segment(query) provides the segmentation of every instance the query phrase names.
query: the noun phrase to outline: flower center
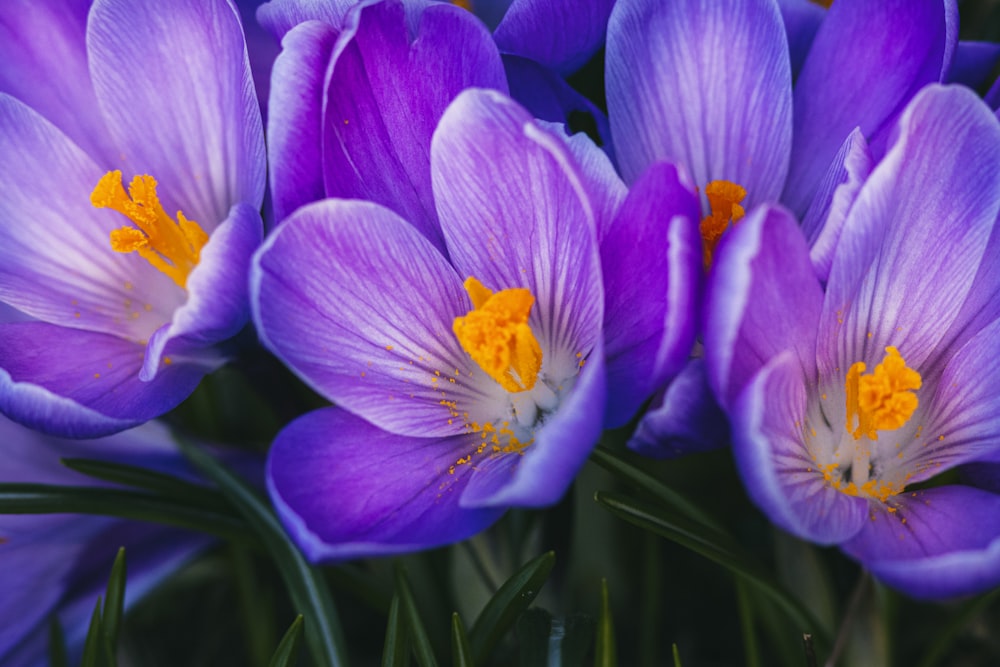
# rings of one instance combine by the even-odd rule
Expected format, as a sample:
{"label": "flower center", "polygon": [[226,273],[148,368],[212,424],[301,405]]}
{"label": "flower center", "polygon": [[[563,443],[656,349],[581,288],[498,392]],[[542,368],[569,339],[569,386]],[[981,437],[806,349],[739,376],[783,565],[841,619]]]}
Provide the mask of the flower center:
{"label": "flower center", "polygon": [[454,318],[453,330],[461,346],[483,370],[509,392],[516,393],[530,390],[535,386],[542,363],[542,353],[539,344],[527,322],[534,299],[529,290],[522,288],[505,289],[495,293],[471,276],[463,283],[474,307],[465,316]]}
{"label": "flower center", "polygon": [[185,288],[188,275],[199,262],[201,249],[210,238],[197,222],[188,219],[178,210],[176,222],[165,213],[156,193],[157,181],[149,175],[134,176],[127,193],[123,187],[121,170],[107,172],[99,181],[91,194],[91,204],[97,208],[109,208],[127,217],[135,226],[124,226],[110,233],[110,247],[116,252],[124,253],[137,252],[157,269],[168,276],[181,288]]}
{"label": "flower center", "polygon": [[710,266],[715,248],[725,231],[745,215],[745,210],[740,204],[747,194],[745,189],[740,185],[724,180],[716,180],[708,183],[705,187],[705,193],[708,200],[711,213],[702,219],[700,225],[700,231],[703,241],[703,259],[706,269]]}
{"label": "flower center", "polygon": [[877,430],[897,430],[908,421],[918,406],[918,399],[914,391],[921,387],[922,379],[918,372],[908,367],[896,348],[889,345],[884,359],[870,374],[862,375],[866,368],[864,362],[856,362],[850,367],[845,380],[846,400],[846,427],[856,441],[863,436],[877,441]]}

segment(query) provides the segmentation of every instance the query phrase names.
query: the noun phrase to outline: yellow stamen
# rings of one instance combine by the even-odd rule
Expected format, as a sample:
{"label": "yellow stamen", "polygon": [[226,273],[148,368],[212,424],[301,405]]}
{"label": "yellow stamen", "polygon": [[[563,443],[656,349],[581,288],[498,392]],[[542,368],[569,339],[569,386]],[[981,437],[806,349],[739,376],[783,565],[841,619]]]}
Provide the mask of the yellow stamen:
{"label": "yellow stamen", "polygon": [[451,0],[451,4],[466,10],[472,11],[472,4],[471,0]]}
{"label": "yellow stamen", "polygon": [[157,269],[167,275],[181,288],[185,288],[188,275],[199,262],[201,250],[209,238],[197,222],[188,219],[178,210],[176,222],[166,214],[156,193],[157,182],[152,176],[144,175],[133,177],[127,194],[122,184],[122,173],[116,170],[107,173],[101,178],[91,194],[91,204],[97,208],[109,208],[127,217],[135,226],[127,226],[111,231],[110,244],[113,251],[124,253],[137,252]]}
{"label": "yellow stamen", "polygon": [[725,231],[745,215],[744,209],[740,204],[747,194],[745,189],[740,185],[724,180],[716,180],[708,183],[705,188],[705,194],[708,199],[711,213],[703,218],[700,224],[700,232],[703,239],[703,259],[706,269],[710,266],[715,248]]}
{"label": "yellow stamen", "polygon": [[[912,392],[921,388],[922,380],[918,372],[908,367],[896,348],[889,346],[882,362],[869,375],[860,375],[867,368],[863,362],[856,362],[850,368],[845,379],[846,401],[846,427],[856,440],[864,436],[877,441],[877,430],[894,430],[903,426],[910,418],[918,406],[918,397]],[[857,427],[853,425],[857,417]]]}
{"label": "yellow stamen", "polygon": [[542,353],[539,344],[527,322],[534,299],[529,290],[522,288],[505,289],[495,293],[484,286],[474,277],[469,277],[464,284],[474,308],[463,317],[454,318],[453,330],[461,346],[486,373],[508,391],[514,393],[530,390],[535,386],[542,361]]}

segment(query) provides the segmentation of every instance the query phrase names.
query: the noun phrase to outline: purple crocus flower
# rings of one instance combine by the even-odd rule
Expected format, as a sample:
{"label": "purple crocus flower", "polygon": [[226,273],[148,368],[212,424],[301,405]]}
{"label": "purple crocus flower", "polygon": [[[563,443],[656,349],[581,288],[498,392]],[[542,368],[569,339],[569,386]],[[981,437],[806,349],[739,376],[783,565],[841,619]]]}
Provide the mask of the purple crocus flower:
{"label": "purple crocus flower", "polygon": [[264,186],[264,149],[261,123],[237,11],[228,0],[182,0],[165,4],[151,0],[96,0],[92,3],[47,1],[6,3],[0,13],[0,51],[0,151],[5,157],[0,168],[0,299],[29,315],[32,321],[0,324],[0,410],[19,422],[57,435],[88,437],[122,430],[168,411],[192,391],[201,377],[225,359],[213,345],[235,334],[247,321],[246,269],[261,236],[260,208]]}
{"label": "purple crocus flower", "polygon": [[[548,130],[514,102],[494,91],[475,89],[462,92],[446,110],[433,137],[430,154],[435,215],[441,224],[439,245],[389,209],[366,201],[325,200],[301,208],[281,224],[256,255],[251,275],[254,317],[264,343],[303,379],[338,406],[308,414],[283,430],[271,449],[267,478],[272,499],[286,526],[311,560],[337,559],[426,548],[468,537],[493,522],[507,506],[543,506],[558,500],[598,439],[604,418],[607,374],[612,390],[632,399],[644,378],[675,369],[690,344],[690,283],[655,271],[649,276],[657,295],[639,302],[616,330],[602,330],[605,309],[621,309],[638,286],[625,280],[629,256],[646,265],[686,249],[695,260],[693,228],[683,244],[685,217],[673,213],[679,202],[695,203],[669,166],[650,171],[649,183],[621,202],[620,184],[594,161],[579,163],[577,155],[594,156],[579,141]],[[638,254],[627,244],[635,228],[646,223],[663,234]],[[600,264],[598,236],[620,251],[621,261]],[[606,366],[604,343],[618,351]],[[673,202],[661,194],[672,188],[681,192]],[[647,354],[640,366],[630,354]]]}
{"label": "purple crocus flower", "polygon": [[[128,569],[125,606],[131,606],[167,575],[176,570],[210,543],[210,537],[168,527],[97,516],[77,515],[0,515],[0,588],[5,594],[0,610],[0,662],[7,667],[38,667],[49,664],[47,653],[50,618],[57,617],[71,653],[79,654],[97,597],[103,594],[118,547],[125,546]],[[0,452],[4,460],[0,481],[86,486],[102,484],[61,465],[59,458],[66,456],[123,462],[183,476],[190,475],[166,428],[155,422],[99,440],[64,440],[40,435],[0,416]]]}
{"label": "purple crocus flower", "polygon": [[916,597],[939,598],[972,593],[1000,583],[1000,495],[984,489],[949,483],[921,485],[951,468],[979,460],[1000,460],[1000,428],[995,391],[1000,375],[996,352],[1000,333],[1000,227],[1000,122],[968,88],[932,85],[919,93],[903,112],[882,160],[873,170],[844,219],[825,289],[816,275],[803,234],[793,217],[777,206],[757,209],[722,241],[710,281],[705,334],[706,360],[713,389],[732,421],[734,455],[751,498],[776,525],[807,540],[839,546],[882,580]]}

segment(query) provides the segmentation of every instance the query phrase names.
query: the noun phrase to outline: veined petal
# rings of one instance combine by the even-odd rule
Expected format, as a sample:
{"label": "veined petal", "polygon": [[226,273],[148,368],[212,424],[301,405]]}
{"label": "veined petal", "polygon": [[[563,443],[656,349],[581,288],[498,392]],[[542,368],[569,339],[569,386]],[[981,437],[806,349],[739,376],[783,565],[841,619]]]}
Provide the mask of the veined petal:
{"label": "veined petal", "polygon": [[792,128],[791,79],[785,31],[775,0],[689,0],[665,2],[658,0],[618,0],[609,22],[606,70],[610,122],[619,164],[626,182],[632,183],[653,161],[666,160],[683,165],[701,188],[711,181],[723,179],[742,185],[747,191],[747,210],[755,204],[777,200],[787,173]]}
{"label": "veined petal", "polygon": [[751,377],[772,359],[785,352],[795,359],[802,382],[814,381],[816,372],[815,343],[823,295],[808,255],[808,249],[796,222],[783,208],[761,207],[752,212],[724,236],[717,251],[708,284],[704,341],[709,380],[723,408],[727,408]]}
{"label": "veined petal", "polygon": [[678,371],[689,353],[695,337],[695,300],[699,291],[702,268],[701,240],[697,228],[700,212],[698,197],[672,164],[656,163],[634,184],[600,247],[605,295],[604,331],[608,373],[609,399],[605,427],[615,428],[628,422],[644,401],[672,375]]}
{"label": "veined petal", "polygon": [[464,9],[440,3],[429,7],[420,14],[419,32],[412,40],[408,32],[403,5],[396,0],[360,6],[352,15],[335,48],[327,80],[323,129],[326,196],[372,200],[390,208],[410,222],[441,249],[443,245],[432,194],[429,160],[431,138],[442,112],[459,91],[473,85],[506,90],[506,81],[498,51],[485,27]]}
{"label": "veined petal", "polygon": [[805,442],[807,385],[793,353],[787,352],[774,357],[750,380],[730,411],[734,456],[748,494],[776,525],[800,537],[822,544],[834,544],[852,538],[867,520],[868,500],[847,495],[829,485],[810,454]]}
{"label": "veined petal", "polygon": [[357,4],[359,0],[271,0],[262,4],[257,8],[256,15],[257,21],[277,39],[283,41],[287,33],[300,24],[309,21],[318,21],[326,24],[332,28],[340,29],[350,9]]}
{"label": "veined petal", "polygon": [[164,368],[152,382],[143,382],[137,379],[145,346],[104,334],[65,328],[38,322],[19,322],[0,325],[0,412],[29,427],[65,437],[94,437],[120,431],[167,412],[190,394],[207,370],[200,365],[180,362]]}
{"label": "veined petal", "polygon": [[88,24],[87,44],[96,96],[118,147],[123,171],[153,175],[161,184],[160,197],[168,213],[179,210],[210,232],[225,219],[232,205],[242,201],[259,208],[265,187],[265,154],[262,123],[237,10],[226,0],[176,0],[165,6],[157,0],[95,0]]}
{"label": "veined petal", "polygon": [[463,540],[484,529],[500,517],[504,509],[467,509],[459,506],[459,499],[473,472],[470,465],[455,465],[458,460],[477,447],[478,434],[436,438],[407,437],[388,433],[339,408],[327,408],[307,414],[287,426],[276,439],[269,453],[267,487],[281,520],[311,562],[323,562],[412,551]]}
{"label": "veined petal", "polygon": [[470,305],[461,280],[441,254],[408,223],[384,207],[369,202],[326,200],[301,208],[274,231],[254,259],[251,275],[252,314],[263,342],[312,387],[331,400],[390,432],[423,437],[463,434],[466,420],[453,412],[471,412],[484,393],[498,397],[504,390],[481,370],[461,348],[452,329],[454,318],[466,314]]}
{"label": "veined petal", "polygon": [[787,36],[793,77],[797,76],[811,47],[816,33],[826,14],[826,10],[817,3],[810,0],[777,0],[780,9]]}
{"label": "veined petal", "polygon": [[927,374],[938,359],[946,358],[948,331],[963,324],[956,321],[975,282],[1000,206],[1000,123],[971,91],[962,87],[933,85],[920,92],[901,117],[897,138],[862,188],[845,221],[832,266],[820,326],[819,358],[821,374],[830,378],[859,360],[874,366],[882,358],[886,346],[897,346],[909,366]]}
{"label": "veined petal", "polygon": [[599,340],[603,313],[603,294],[596,243],[596,220],[590,194],[562,139],[543,130],[521,106],[497,92],[477,89],[461,93],[444,114],[433,139],[431,161],[434,193],[447,247],[460,277],[474,276],[491,289],[527,287],[536,300],[529,321],[543,350],[543,357],[558,358],[589,353]]}
{"label": "veined petal", "polygon": [[0,227],[0,299],[41,320],[62,326],[102,332],[141,340],[149,337],[168,317],[184,296],[182,290],[138,255],[116,253],[110,247],[109,232],[122,224],[118,215],[109,211],[94,209],[89,197],[103,171],[62,133],[34,111],[9,96],[0,94],[0,151],[9,158],[0,162],[0,216],[5,222]]}
{"label": "veined petal", "polygon": [[939,599],[973,594],[995,587],[1000,581],[1000,495],[965,486],[944,486],[895,496],[891,502],[892,511],[881,508],[874,509],[857,537],[841,546],[847,553],[857,559],[880,580],[918,599]]}
{"label": "veined petal", "polygon": [[494,32],[494,39],[502,51],[524,57],[564,73],[572,72],[587,61],[603,40],[614,0],[593,0],[584,4],[571,0],[548,0],[544,2],[533,0],[513,0]]}
{"label": "veined petal", "polygon": [[808,208],[819,182],[844,139],[857,126],[868,139],[883,132],[922,86],[941,80],[951,56],[957,33],[957,11],[952,0],[893,0],[872,3],[867,0],[839,0],[827,11],[794,89],[794,136],[788,180],[781,200],[799,215]]}
{"label": "veined petal", "polygon": [[[297,26],[283,38],[281,51],[274,63],[268,121],[268,156],[270,163],[269,177],[276,221],[280,222],[300,206],[324,198],[322,139],[323,107],[326,85],[326,71],[339,31],[320,21],[311,21]],[[262,5],[259,11],[263,11],[269,5]]]}

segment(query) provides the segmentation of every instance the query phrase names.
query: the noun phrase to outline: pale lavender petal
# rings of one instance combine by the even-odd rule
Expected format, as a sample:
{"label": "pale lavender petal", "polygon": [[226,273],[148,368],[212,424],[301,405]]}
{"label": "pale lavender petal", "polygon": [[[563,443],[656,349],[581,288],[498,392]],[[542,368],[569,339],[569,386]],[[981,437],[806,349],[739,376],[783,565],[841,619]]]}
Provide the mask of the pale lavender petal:
{"label": "pale lavender petal", "polygon": [[491,90],[470,90],[460,94],[445,113],[433,138],[431,163],[435,198],[448,250],[460,277],[474,276],[492,290],[526,286],[536,299],[530,322],[542,348],[544,359],[589,352],[599,339],[604,305],[596,240],[596,218],[590,194],[562,139],[540,128],[525,110],[508,98]]}
{"label": "pale lavender petal", "polygon": [[268,156],[270,163],[269,173],[275,220],[280,222],[301,205],[324,198],[322,138],[322,113],[327,67],[339,32],[317,20],[298,25],[282,39],[282,51],[275,61],[268,121]]}
{"label": "pale lavender petal", "polygon": [[923,85],[940,80],[951,57],[956,35],[954,0],[889,0],[881,3],[864,0],[837,0],[831,7],[822,23],[795,87],[794,98],[794,136],[788,180],[781,200],[799,215],[805,212],[830,162],[849,133],[857,126],[868,139],[882,132]]}
{"label": "pale lavender petal", "polygon": [[159,194],[167,212],[181,211],[209,232],[224,220],[233,204],[243,201],[259,208],[265,187],[265,153],[261,119],[237,9],[225,0],[174,0],[167,7],[157,0],[95,0],[88,24],[87,44],[96,95],[120,152],[121,166],[126,175],[150,174],[160,182]]}
{"label": "pale lavender petal", "polygon": [[959,83],[975,89],[986,83],[989,77],[1000,59],[1000,44],[989,42],[960,41],[957,46],[951,66],[945,81],[949,83]]}
{"label": "pale lavender petal", "polygon": [[251,294],[254,319],[263,342],[303,379],[329,399],[388,431],[415,436],[444,436],[462,434],[465,420],[452,413],[470,411],[481,391],[505,391],[482,372],[459,345],[452,329],[454,318],[468,313],[470,303],[461,281],[444,257],[408,223],[386,209],[370,202],[326,200],[301,208],[274,231],[256,255],[251,273]]}
{"label": "pale lavender petal", "polygon": [[856,129],[848,137],[830,166],[802,222],[802,229],[810,248],[810,256],[818,277],[825,282],[829,276],[834,254],[845,219],[859,192],[874,165],[872,155],[860,130]]}
{"label": "pale lavender petal", "polygon": [[603,41],[614,0],[593,0],[583,3],[572,0],[513,0],[494,32],[496,43],[502,51],[531,59],[547,67],[553,68],[565,73],[573,71],[586,62]]}
{"label": "pale lavender petal", "polygon": [[688,0],[668,2],[657,0],[618,0],[609,23],[606,68],[609,117],[618,161],[626,182],[632,183],[653,161],[666,160],[683,165],[700,188],[713,180],[725,179],[739,184],[748,190],[745,208],[777,199],[786,178],[792,130],[791,78],[785,33],[777,6],[772,0]]}
{"label": "pale lavender petal", "polygon": [[730,436],[727,416],[722,411],[714,397],[710,388],[703,359],[691,359],[674,379],[654,399],[628,442],[628,447],[637,453],[654,458],[674,458],[685,455],[720,448],[729,444]]}
{"label": "pale lavender petal", "polygon": [[887,508],[874,508],[857,537],[841,546],[847,553],[857,559],[881,581],[918,599],[939,599],[968,595],[988,590],[1000,584],[1000,495],[964,486],[943,486],[895,496],[889,499],[890,512]]}
{"label": "pale lavender petal", "polygon": [[772,359],[784,352],[797,361],[797,368],[803,382],[814,380],[816,371],[815,344],[823,295],[809,259],[807,246],[795,220],[783,208],[759,207],[725,234],[717,249],[707,289],[706,321],[703,335],[709,380],[721,405],[727,408],[751,377]]}
{"label": "pale lavender petal", "polygon": [[478,86],[507,90],[500,54],[484,26],[464,9],[438,3],[421,12],[419,33],[411,40],[406,26],[404,8],[399,2],[385,2],[363,6],[352,15],[336,46],[327,85],[323,120],[325,186],[326,196],[372,200],[400,214],[439,247],[443,246],[432,194],[429,157],[432,133],[446,107],[463,88]]}
{"label": "pale lavender petal", "polygon": [[137,379],[145,346],[104,334],[63,328],[38,322],[20,322],[0,325],[0,412],[25,425],[51,434],[77,438],[99,436],[120,431],[165,413],[190,394],[207,370],[200,365],[181,361],[163,368],[154,381],[144,382]]}
{"label": "pale lavender petal", "polygon": [[803,439],[808,385],[792,352],[787,352],[775,357],[751,379],[737,399],[730,413],[734,456],[748,494],[774,524],[802,538],[822,544],[836,544],[854,536],[868,519],[868,501],[836,490],[826,482]]}
{"label": "pale lavender petal", "polygon": [[672,375],[679,371],[693,344],[696,326],[695,301],[699,292],[702,272],[702,243],[697,227],[700,216],[697,195],[673,165],[657,162],[633,186],[600,247],[605,295],[604,329],[609,391],[605,427],[615,428],[628,422],[645,400]]}
{"label": "pale lavender petal", "polygon": [[438,546],[468,538],[493,523],[504,509],[466,509],[458,502],[474,471],[470,465],[456,465],[457,461],[476,449],[478,434],[438,438],[407,437],[388,433],[338,408],[328,408],[307,414],[284,428],[271,447],[268,464],[268,491],[285,526],[310,561],[323,562],[412,551]]}
{"label": "pale lavender petal", "polygon": [[359,3],[359,0],[271,0],[260,5],[257,10],[256,15],[258,22],[278,40],[284,40],[287,33],[300,24],[309,21],[318,21],[337,29],[341,27],[350,9]]}
{"label": "pale lavender petal", "polygon": [[780,9],[787,36],[793,77],[797,76],[812,45],[813,40],[826,13],[825,9],[817,3],[810,0],[777,0]]}
{"label": "pale lavender petal", "polygon": [[1000,123],[968,88],[933,85],[920,92],[901,117],[897,140],[869,177],[845,220],[832,266],[819,330],[823,332],[818,348],[821,374],[829,378],[858,360],[873,366],[882,360],[885,346],[896,346],[909,366],[925,373],[947,353],[945,337],[953,326],[975,282],[1000,206]]}

